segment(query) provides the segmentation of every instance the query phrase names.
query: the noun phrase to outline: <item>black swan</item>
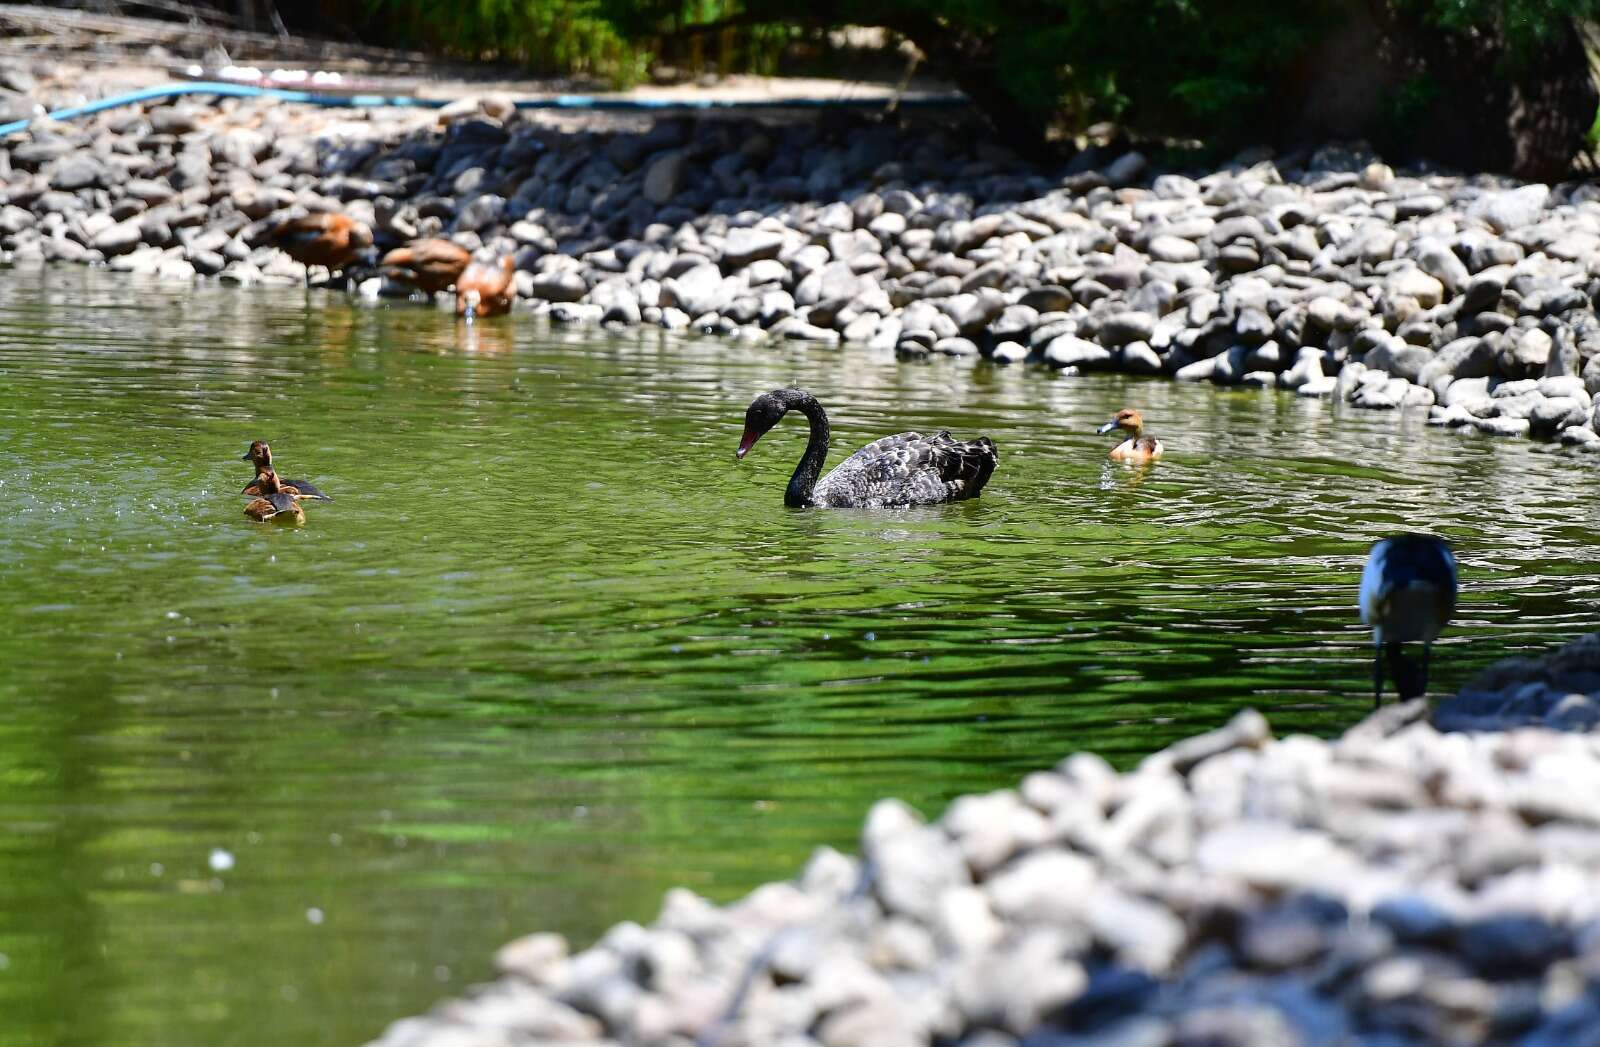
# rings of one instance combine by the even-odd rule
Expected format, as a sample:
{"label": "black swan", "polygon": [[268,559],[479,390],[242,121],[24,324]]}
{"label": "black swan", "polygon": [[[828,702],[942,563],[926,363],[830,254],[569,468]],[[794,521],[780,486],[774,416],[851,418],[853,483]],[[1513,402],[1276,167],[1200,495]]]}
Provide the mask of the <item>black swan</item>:
{"label": "black swan", "polygon": [[735,457],[740,459],[792,408],[806,415],[811,433],[807,446],[784,495],[788,507],[864,508],[875,509],[937,504],[977,497],[997,465],[998,452],[987,436],[968,442],[955,441],[946,430],[930,438],[911,431],[886,437],[867,445],[818,480],[828,453],[830,434],[829,421],[820,403],[809,393],[795,389],[780,389],[758,396],[747,409],[745,431]]}

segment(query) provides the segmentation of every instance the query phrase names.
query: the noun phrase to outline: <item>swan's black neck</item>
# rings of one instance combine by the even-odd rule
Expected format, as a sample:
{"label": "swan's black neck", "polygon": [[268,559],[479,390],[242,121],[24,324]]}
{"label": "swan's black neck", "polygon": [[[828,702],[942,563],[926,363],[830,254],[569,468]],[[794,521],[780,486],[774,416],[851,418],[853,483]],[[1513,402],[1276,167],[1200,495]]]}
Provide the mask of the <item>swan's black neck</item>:
{"label": "swan's black neck", "polygon": [[812,505],[812,494],[827,458],[831,434],[828,419],[820,403],[809,394],[796,390],[784,390],[781,398],[786,409],[801,411],[808,420],[810,434],[806,449],[791,478],[785,494],[785,504],[792,509]]}

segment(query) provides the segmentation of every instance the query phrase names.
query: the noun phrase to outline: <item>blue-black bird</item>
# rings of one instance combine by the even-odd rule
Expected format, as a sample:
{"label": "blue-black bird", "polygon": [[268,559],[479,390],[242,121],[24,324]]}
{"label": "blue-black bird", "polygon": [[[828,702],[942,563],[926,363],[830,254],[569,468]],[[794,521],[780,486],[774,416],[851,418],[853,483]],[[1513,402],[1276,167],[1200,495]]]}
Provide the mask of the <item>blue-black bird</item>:
{"label": "blue-black bird", "polygon": [[[1374,670],[1375,704],[1380,703],[1386,657],[1401,700],[1425,694],[1431,646],[1453,614],[1458,597],[1457,564],[1447,543],[1431,535],[1406,534],[1378,541],[1371,550],[1360,582],[1360,609],[1363,623],[1372,627],[1375,647]],[[1424,644],[1420,663],[1404,654],[1402,645],[1411,641]]]}

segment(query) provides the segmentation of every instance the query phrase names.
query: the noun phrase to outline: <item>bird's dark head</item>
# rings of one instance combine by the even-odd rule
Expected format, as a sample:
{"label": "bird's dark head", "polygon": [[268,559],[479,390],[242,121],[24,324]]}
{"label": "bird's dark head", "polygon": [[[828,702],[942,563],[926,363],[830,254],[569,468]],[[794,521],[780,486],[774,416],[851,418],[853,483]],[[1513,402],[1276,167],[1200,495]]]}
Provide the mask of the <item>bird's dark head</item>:
{"label": "bird's dark head", "polygon": [[270,467],[272,459],[270,447],[267,443],[260,441],[253,441],[246,454],[241,457],[241,461],[249,461],[261,468]]}
{"label": "bird's dark head", "polygon": [[763,394],[755,399],[747,409],[743,436],[736,452],[736,458],[742,460],[759,439],[774,427],[794,404],[806,395],[797,390],[781,389]]}

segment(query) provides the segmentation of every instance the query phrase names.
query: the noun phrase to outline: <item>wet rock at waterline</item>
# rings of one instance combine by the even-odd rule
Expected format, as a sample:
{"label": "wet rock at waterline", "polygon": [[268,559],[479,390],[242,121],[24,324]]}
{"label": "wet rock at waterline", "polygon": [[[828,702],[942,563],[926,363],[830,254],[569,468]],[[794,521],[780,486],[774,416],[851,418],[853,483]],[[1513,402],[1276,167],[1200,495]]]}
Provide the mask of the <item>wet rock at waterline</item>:
{"label": "wet rock at waterline", "polygon": [[[1428,715],[1423,700],[1384,708],[1337,739],[1274,738],[1263,716],[1248,710],[1222,728],[1151,755],[1122,775],[1087,752],[1025,777],[1017,788],[956,799],[937,823],[890,799],[867,814],[859,860],[823,847],[792,881],[768,884],[723,907],[676,888],[650,927],[624,922],[576,956],[557,935],[530,934],[499,951],[499,980],[386,1030],[380,1047],[427,1047],[535,1036],[575,1042],[883,1043],[1460,1042],[1566,1043],[1600,1018],[1600,769],[1600,633],[1538,660],[1503,662]],[[1450,734],[1539,723],[1543,728]]]}
{"label": "wet rock at waterline", "polygon": [[1055,367],[1068,374],[1103,369],[1244,387],[1275,387],[1375,411],[1431,410],[1430,420],[1495,435],[1533,435],[1579,449],[1597,445],[1591,401],[1538,387],[1507,403],[1451,394],[1458,383],[1578,378],[1588,398],[1599,392],[1600,189],[1586,184],[1537,185],[1390,169],[1358,148],[1331,147],[1272,157],[1259,149],[1213,171],[1160,171],[1139,153],[1091,150],[1061,168],[1032,165],[941,117],[886,125],[845,116],[825,121],[666,118],[652,123],[594,113],[581,124],[472,99],[437,113],[385,109],[334,111],[248,101],[118,110],[11,138],[0,202],[0,249],[16,265],[72,260],[177,280],[212,277],[244,285],[302,279],[304,270],[267,244],[276,221],[306,211],[343,210],[370,225],[381,248],[415,237],[447,235],[470,249],[513,255],[525,309],[559,323],[637,323],[800,345],[857,342],[907,360],[939,355]]}

